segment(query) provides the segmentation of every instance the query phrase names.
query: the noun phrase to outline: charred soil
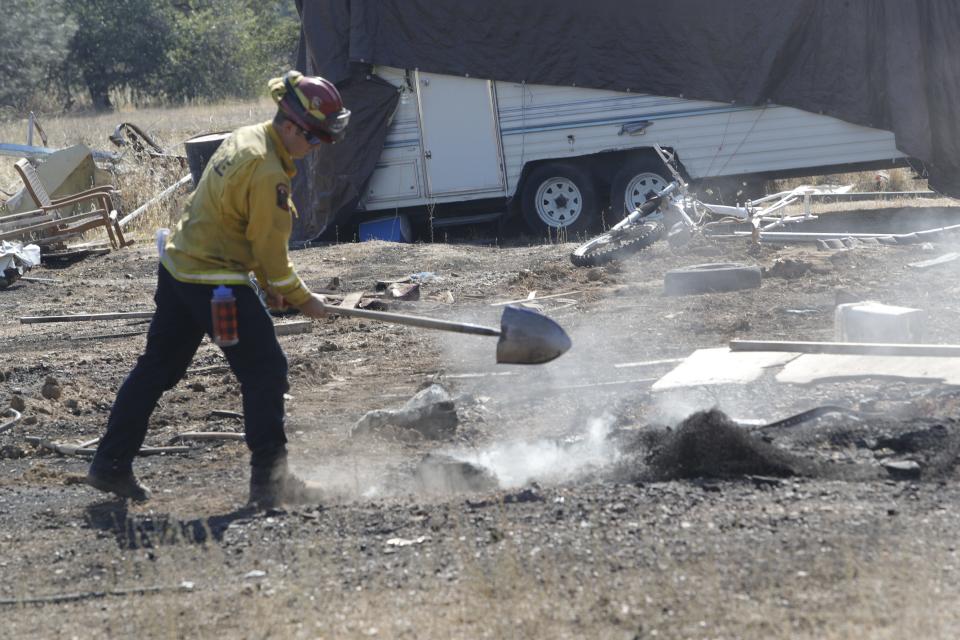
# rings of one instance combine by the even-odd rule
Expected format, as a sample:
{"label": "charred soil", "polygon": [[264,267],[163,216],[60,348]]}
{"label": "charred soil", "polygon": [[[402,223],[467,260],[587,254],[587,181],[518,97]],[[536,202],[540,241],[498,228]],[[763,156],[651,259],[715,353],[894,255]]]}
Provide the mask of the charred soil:
{"label": "charred soil", "polygon": [[[416,275],[421,299],[388,303],[392,310],[497,326],[504,301],[549,296],[530,302],[564,326],[574,342],[571,351],[547,366],[494,365],[495,340],[335,317],[316,322],[311,332],[280,337],[291,367],[287,431],[295,471],[327,488],[325,502],[265,513],[246,509],[247,454],[242,442],[191,441],[189,451],[137,459],[137,472],[155,494],[145,505],[112,500],[79,483],[86,462],[27,443],[26,436],[74,446],[100,436],[116,391],[144,345],[147,323],[127,320],[22,325],[19,316],[151,310],[158,261],[146,242],[111,254],[30,272],[60,283],[19,282],[0,292],[0,402],[24,416],[0,437],[0,597],[5,637],[210,637],[279,638],[428,637],[710,638],[957,637],[960,566],[956,553],[960,391],[928,381],[862,380],[790,386],[765,377],[755,383],[655,393],[649,385],[695,349],[722,346],[731,339],[832,340],[835,304],[868,299],[926,310],[926,342],[960,344],[960,260],[920,271],[906,265],[958,249],[949,242],[820,251],[806,247],[751,246],[744,242],[700,243],[676,251],[663,241],[628,259],[589,269],[570,265],[571,244],[512,247],[368,242],[312,248],[291,253],[301,275],[312,287],[373,292],[377,282]],[[166,446],[184,431],[242,432],[240,389],[216,347],[203,343],[185,379],[163,397],[153,416],[147,446]],[[674,297],[663,296],[663,275],[669,270],[708,261],[760,265],[765,275],[759,289]],[[425,432],[388,416],[432,384],[442,390],[442,427]],[[824,404],[850,409],[770,431],[753,428]]]}

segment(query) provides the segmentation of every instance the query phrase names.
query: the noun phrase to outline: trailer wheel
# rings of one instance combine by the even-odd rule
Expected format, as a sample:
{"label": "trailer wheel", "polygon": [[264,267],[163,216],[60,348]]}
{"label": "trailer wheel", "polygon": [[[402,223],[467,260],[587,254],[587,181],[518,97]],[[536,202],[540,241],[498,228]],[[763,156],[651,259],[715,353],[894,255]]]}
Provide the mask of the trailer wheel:
{"label": "trailer wheel", "polygon": [[589,172],[573,164],[565,163],[549,163],[537,167],[531,171],[524,184],[522,192],[521,208],[524,219],[529,228],[535,232],[564,230],[568,232],[577,232],[587,230],[596,220],[599,209],[596,191],[593,179]]}
{"label": "trailer wheel", "polygon": [[669,185],[671,181],[669,174],[661,162],[652,158],[635,158],[629,161],[613,177],[610,190],[610,210],[614,220],[619,220],[621,216],[633,211],[651,197]]}

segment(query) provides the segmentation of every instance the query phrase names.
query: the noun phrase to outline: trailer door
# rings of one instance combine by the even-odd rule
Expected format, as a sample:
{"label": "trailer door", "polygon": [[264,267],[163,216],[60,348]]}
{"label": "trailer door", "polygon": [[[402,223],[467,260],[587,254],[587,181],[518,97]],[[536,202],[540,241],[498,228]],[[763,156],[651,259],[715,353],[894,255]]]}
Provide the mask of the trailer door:
{"label": "trailer door", "polygon": [[494,106],[495,98],[492,81],[416,72],[421,124],[422,145],[429,196],[484,192],[502,194],[504,185],[499,134]]}

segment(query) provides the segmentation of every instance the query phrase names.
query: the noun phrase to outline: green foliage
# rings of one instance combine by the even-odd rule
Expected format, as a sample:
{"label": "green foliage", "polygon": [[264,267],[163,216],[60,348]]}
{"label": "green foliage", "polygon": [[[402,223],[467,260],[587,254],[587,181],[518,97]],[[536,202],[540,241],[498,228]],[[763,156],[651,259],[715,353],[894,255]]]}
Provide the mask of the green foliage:
{"label": "green foliage", "polygon": [[152,0],[71,0],[69,6],[78,26],[71,43],[70,59],[65,62],[65,70],[79,75],[88,90],[95,108],[111,108],[110,91],[122,87],[143,91],[149,90],[162,70],[167,51],[173,38],[173,13],[169,4]]}
{"label": "green foliage", "polygon": [[36,106],[49,106],[50,92],[49,79],[53,68],[59,65],[66,56],[69,41],[76,27],[75,22],[66,15],[64,0],[19,0],[15,2],[4,3],[3,15],[0,19],[0,107],[20,112],[34,105],[34,98],[41,100]]}
{"label": "green foliage", "polygon": [[111,97],[121,92],[137,101],[145,98],[175,102],[186,100],[213,100],[231,97],[248,97],[262,92],[267,79],[290,67],[299,37],[299,19],[292,0],[71,0],[69,5],[79,27],[72,40],[69,60],[62,66],[64,86],[82,87],[88,92],[93,106],[99,109],[112,107]]}
{"label": "green foliage", "polygon": [[299,36],[299,18],[292,2],[281,0],[266,1],[250,0],[184,0],[176,5],[177,15],[174,22],[175,39],[167,53],[167,65],[159,77],[158,92],[172,100],[218,99],[226,97],[249,97],[263,92],[267,79],[290,68]]}
{"label": "green foliage", "polygon": [[287,0],[262,1],[258,0],[242,0],[254,16],[249,42],[250,48],[245,55],[254,65],[253,71],[262,79],[261,84],[267,78],[279,75],[293,67],[296,48],[299,39],[300,21],[293,1]]}
{"label": "green foliage", "polygon": [[243,52],[250,49],[250,28],[254,21],[253,13],[241,7],[230,7],[228,21],[220,8],[203,8],[178,15],[175,19],[175,36],[167,53],[166,64],[158,79],[157,89],[170,99],[194,100],[199,98],[248,97],[255,94],[257,85],[250,61],[244,59]]}

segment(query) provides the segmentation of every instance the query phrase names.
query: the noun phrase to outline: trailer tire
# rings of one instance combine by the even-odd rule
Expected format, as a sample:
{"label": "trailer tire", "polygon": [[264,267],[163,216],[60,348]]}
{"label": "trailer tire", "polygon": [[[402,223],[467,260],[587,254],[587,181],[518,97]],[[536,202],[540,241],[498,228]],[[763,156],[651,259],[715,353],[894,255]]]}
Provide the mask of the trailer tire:
{"label": "trailer tire", "polygon": [[760,287],[762,277],[760,267],[734,263],[711,263],[695,265],[671,270],[665,274],[664,283],[664,294],[668,296],[686,295],[717,292],[726,292]]}
{"label": "trailer tire", "polygon": [[651,157],[638,157],[630,160],[615,174],[611,182],[610,193],[610,209],[613,219],[618,220],[623,216],[631,212],[651,197],[669,185],[671,181],[670,174],[660,161]]}
{"label": "trailer tire", "polygon": [[525,180],[521,196],[521,211],[527,225],[534,233],[563,231],[576,233],[588,230],[598,220],[599,203],[593,178],[588,171],[572,163],[547,163],[534,168]]}

